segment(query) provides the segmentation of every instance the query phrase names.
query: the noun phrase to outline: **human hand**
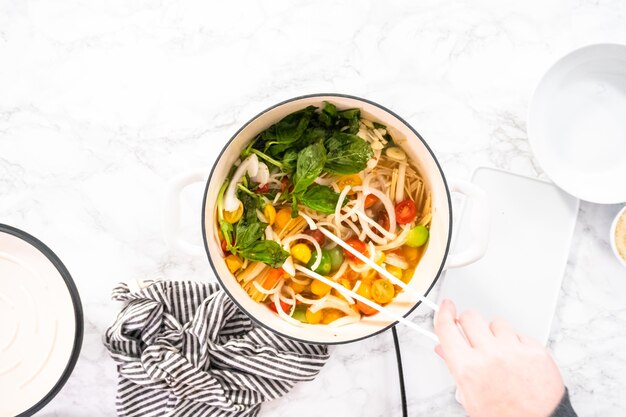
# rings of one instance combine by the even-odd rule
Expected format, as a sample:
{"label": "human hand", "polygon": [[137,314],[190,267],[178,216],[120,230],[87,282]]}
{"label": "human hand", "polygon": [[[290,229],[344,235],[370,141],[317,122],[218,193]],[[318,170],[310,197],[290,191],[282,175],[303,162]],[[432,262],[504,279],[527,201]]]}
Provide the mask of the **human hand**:
{"label": "human hand", "polygon": [[558,368],[548,352],[539,342],[531,338],[516,334],[509,323],[503,320],[495,320],[488,325],[477,312],[469,310],[464,312],[456,320],[456,307],[452,301],[444,299],[434,320],[435,330],[440,340],[435,350],[444,360],[457,384],[461,402],[470,417],[547,417],[552,413],[559,403],[565,391],[564,385]]}

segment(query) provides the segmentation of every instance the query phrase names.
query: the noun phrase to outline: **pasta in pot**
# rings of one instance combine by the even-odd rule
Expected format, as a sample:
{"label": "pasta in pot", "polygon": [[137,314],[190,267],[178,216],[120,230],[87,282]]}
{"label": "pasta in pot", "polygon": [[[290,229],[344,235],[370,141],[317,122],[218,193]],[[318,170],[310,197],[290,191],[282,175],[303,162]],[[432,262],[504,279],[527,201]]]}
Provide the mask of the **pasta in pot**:
{"label": "pasta in pot", "polygon": [[340,110],[326,101],[321,108],[310,106],[289,115],[256,136],[242,152],[239,160],[220,189],[216,211],[216,231],[227,267],[253,300],[263,303],[292,325],[345,325],[378,312],[369,306],[342,295],[322,282],[296,271],[295,265],[302,265],[381,305],[389,304],[401,290],[349,252],[329,241],[317,228],[323,226],[406,284],[411,280],[428,243],[431,217],[431,195],[418,167],[413,163],[384,126],[362,117],[359,109]]}

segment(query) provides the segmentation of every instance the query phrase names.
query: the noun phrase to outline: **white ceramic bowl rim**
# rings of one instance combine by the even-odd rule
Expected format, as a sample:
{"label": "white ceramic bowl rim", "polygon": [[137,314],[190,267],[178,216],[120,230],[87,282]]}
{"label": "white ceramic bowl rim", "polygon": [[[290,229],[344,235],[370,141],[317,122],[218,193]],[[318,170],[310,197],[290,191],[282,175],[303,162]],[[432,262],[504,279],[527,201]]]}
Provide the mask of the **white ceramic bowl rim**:
{"label": "white ceramic bowl rim", "polygon": [[46,245],[38,239],[31,235],[19,229],[0,223],[0,233],[6,233],[14,236],[26,242],[42,253],[53,265],[58,271],[66,285],[73,304],[75,323],[75,331],[74,340],[70,356],[63,372],[56,383],[48,393],[35,404],[28,409],[20,413],[17,417],[28,417],[34,415],[56,396],[69,378],[75,366],[79,356],[82,344],[84,328],[82,306],[79,294],[74,282],[68,270],[54,252]]}
{"label": "white ceramic bowl rim", "polygon": [[[330,97],[345,98],[364,102],[383,110],[396,118],[415,134],[427,150],[437,167],[444,185],[448,206],[448,222],[449,226],[445,249],[436,275],[423,295],[428,295],[439,279],[443,271],[449,253],[453,231],[453,217],[450,191],[447,181],[440,164],[433,152],[421,135],[405,120],[389,109],[373,101],[352,95],[337,93],[314,93],[295,97],[285,100],[267,108],[250,119],[235,132],[221,150],[215,161],[207,179],[203,199],[201,214],[201,222],[204,247],[211,267],[220,285],[232,301],[254,322],[260,326],[274,333],[290,339],[305,343],[312,343],[329,345],[344,344],[366,339],[381,333],[396,325],[397,321],[391,323],[371,333],[361,337],[333,342],[314,342],[310,340],[301,339],[281,332],[271,327],[246,310],[231,293],[223,282],[211,257],[206,230],[206,218],[211,216],[205,216],[209,187],[215,170],[220,160],[231,144],[247,126],[266,113],[285,104],[304,99],[320,97]],[[419,300],[402,315],[406,317],[410,314],[421,304]]]}

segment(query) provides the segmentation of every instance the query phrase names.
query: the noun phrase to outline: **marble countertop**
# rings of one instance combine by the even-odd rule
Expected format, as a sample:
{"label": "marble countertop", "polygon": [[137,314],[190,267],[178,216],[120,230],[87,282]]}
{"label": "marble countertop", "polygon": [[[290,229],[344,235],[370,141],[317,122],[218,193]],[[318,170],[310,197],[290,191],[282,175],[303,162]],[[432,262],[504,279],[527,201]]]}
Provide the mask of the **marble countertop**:
{"label": "marble countertop", "polygon": [[[468,178],[476,166],[493,166],[534,177],[545,177],[528,147],[524,116],[534,85],[550,63],[571,49],[588,43],[608,41],[626,43],[626,3],[620,0],[438,1],[360,2],[330,1],[300,2],[278,1],[213,2],[68,0],[63,2],[7,0],[0,2],[0,221],[28,231],[47,243],[65,263],[80,290],[85,314],[85,339],[75,372],[59,395],[38,416],[114,416],[115,369],[100,340],[121,306],[108,298],[115,282],[138,278],[207,279],[212,275],[205,257],[189,257],[167,249],[160,232],[165,185],[173,176],[190,169],[211,166],[219,148],[245,121],[264,108],[286,98],[313,92],[341,92],[369,98],[396,111],[420,131],[434,150],[449,177]],[[549,343],[581,416],[619,416],[626,407],[626,273],[610,252],[607,234],[619,206],[582,203]],[[263,407],[263,416],[400,416],[400,400],[391,334],[387,333],[355,344],[332,347],[332,357],[316,381],[298,386],[284,398]],[[428,343],[401,328],[410,415],[449,416],[464,415],[450,388],[438,388],[446,373]],[[183,231],[188,238],[199,242],[200,186],[188,188],[183,195]],[[427,324],[432,317],[422,308],[412,319]]]}

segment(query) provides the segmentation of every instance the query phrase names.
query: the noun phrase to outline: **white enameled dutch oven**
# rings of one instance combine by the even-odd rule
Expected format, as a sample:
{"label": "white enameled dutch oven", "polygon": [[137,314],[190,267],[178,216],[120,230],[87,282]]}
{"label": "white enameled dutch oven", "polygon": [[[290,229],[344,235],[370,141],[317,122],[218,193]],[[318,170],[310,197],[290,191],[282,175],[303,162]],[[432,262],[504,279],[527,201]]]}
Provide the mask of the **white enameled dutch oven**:
{"label": "white enameled dutch oven", "polygon": [[[428,245],[409,285],[427,295],[445,269],[463,266],[478,260],[486,251],[488,236],[488,212],[483,191],[469,182],[447,181],[438,161],[424,139],[404,120],[385,107],[365,99],[339,94],[315,94],[294,98],[280,103],[265,110],[246,123],[226,144],[219,154],[206,182],[202,211],[202,230],[206,254],[221,286],[241,309],[260,325],[282,335],[302,341],[329,344],[353,342],[377,334],[395,323],[380,314],[363,318],[360,322],[339,327],[319,325],[305,325],[297,327],[282,320],[264,305],[253,301],[229,271],[222,257],[215,227],[215,212],[218,192],[228,173],[243,149],[257,134],[291,113],[310,105],[321,106],[326,101],[333,103],[340,109],[359,108],[366,118],[386,125],[396,144],[402,147],[421,171],[432,194],[433,214]],[[201,250],[178,236],[179,208],[179,194],[184,187],[194,182],[206,180],[206,174],[202,172],[183,174],[172,181],[168,195],[164,227],[166,240],[173,246],[186,252],[198,254]],[[465,203],[474,236],[472,246],[453,254],[449,254],[452,237],[452,217],[451,191],[466,195]],[[387,307],[397,314],[406,316],[419,305],[419,301],[412,295],[402,291]]]}

